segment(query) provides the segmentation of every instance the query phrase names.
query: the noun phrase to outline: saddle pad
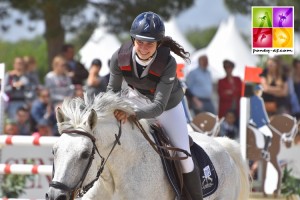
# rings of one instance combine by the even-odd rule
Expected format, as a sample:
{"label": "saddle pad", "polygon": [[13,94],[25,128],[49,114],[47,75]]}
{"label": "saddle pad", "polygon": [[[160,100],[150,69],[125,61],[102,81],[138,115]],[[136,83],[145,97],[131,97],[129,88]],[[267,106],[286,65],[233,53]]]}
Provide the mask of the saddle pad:
{"label": "saddle pad", "polygon": [[251,129],[254,134],[253,134],[255,137],[256,145],[259,149],[263,149],[265,141],[263,134],[255,127],[254,127],[251,125],[249,125],[248,128]]}
{"label": "saddle pad", "polygon": [[201,147],[195,143],[191,146],[191,153],[195,162],[198,166],[200,173],[200,177],[202,184],[203,197],[205,197],[209,196],[215,192],[217,190],[218,186],[218,177],[215,169],[210,159],[202,147]]}
{"label": "saddle pad", "polygon": [[[181,195],[182,192],[180,188],[179,179],[178,179],[175,165],[174,161],[167,159],[163,157],[160,157],[162,162],[163,168],[168,179],[175,193],[176,193],[177,199],[180,199]],[[151,128],[150,132],[153,137],[154,141],[157,145],[162,145],[162,144],[157,134],[159,134],[158,131],[160,131],[158,127],[154,126],[151,126]],[[165,156],[170,156],[169,153],[161,149],[159,149],[160,153]]]}

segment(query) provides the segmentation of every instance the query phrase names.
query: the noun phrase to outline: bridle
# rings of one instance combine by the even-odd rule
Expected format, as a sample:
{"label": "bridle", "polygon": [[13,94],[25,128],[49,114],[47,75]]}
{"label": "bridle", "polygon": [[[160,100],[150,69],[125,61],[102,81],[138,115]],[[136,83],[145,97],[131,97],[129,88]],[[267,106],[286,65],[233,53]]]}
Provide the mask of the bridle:
{"label": "bridle", "polygon": [[296,133],[297,133],[298,129],[298,125],[299,125],[296,120],[297,119],[293,118],[294,124],[294,125],[289,132],[285,133],[280,133],[275,127],[270,124],[269,125],[270,128],[279,135],[281,135],[281,140],[284,142],[292,142]]}
{"label": "bridle", "polygon": [[[92,152],[90,155],[88,163],[78,183],[76,184],[72,187],[70,187],[65,184],[58,181],[53,181],[48,185],[51,187],[65,191],[67,191],[70,197],[70,199],[74,199],[76,193],[77,193],[76,197],[82,197],[93,185],[99,178],[103,171],[105,165],[112,152],[117,144],[121,146],[120,139],[122,132],[121,126],[121,122],[120,122],[118,134],[119,135],[115,134],[115,140],[111,149],[109,153],[106,158],[106,159],[100,154],[98,149],[96,145],[96,138],[91,134],[87,132],[78,130],[64,130],[63,129],[62,134],[76,134],[85,136],[91,139],[93,146]],[[89,170],[94,159],[95,151],[99,155],[101,159],[101,163],[100,167],[97,172],[96,177],[91,182],[86,185],[82,187],[84,181]],[[53,177],[54,175],[55,169],[54,162],[53,165]]]}

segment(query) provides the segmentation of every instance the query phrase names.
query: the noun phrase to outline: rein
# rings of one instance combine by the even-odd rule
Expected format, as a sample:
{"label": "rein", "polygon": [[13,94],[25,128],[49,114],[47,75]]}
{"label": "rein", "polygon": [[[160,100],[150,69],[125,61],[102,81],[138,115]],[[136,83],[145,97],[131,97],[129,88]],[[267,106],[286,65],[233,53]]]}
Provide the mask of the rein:
{"label": "rein", "polygon": [[281,136],[282,141],[285,142],[292,142],[294,138],[296,133],[298,130],[298,126],[297,122],[295,118],[293,118],[294,124],[294,125],[289,132],[285,133],[282,133],[275,128],[275,127],[270,124],[269,125],[270,128],[276,133],[280,136]]}
{"label": "rein", "polygon": [[[170,160],[183,160],[189,158],[187,157],[191,157],[191,155],[188,151],[178,148],[174,147],[164,146],[159,145],[152,141],[143,127],[139,121],[135,118],[132,119],[132,120],[134,124],[138,127],[141,132],[146,140],[147,140],[152,147],[157,153],[160,156]],[[166,156],[161,153],[161,150],[172,151],[177,152],[181,152],[185,154],[187,156],[182,157],[178,156]]]}
{"label": "rein", "polygon": [[[120,121],[119,132],[118,130],[118,135],[115,134],[115,138],[116,138],[112,147],[109,153],[106,158],[106,159],[100,154],[95,142],[96,142],[96,138],[92,135],[87,132],[82,131],[78,130],[66,130],[62,131],[62,134],[76,134],[85,136],[91,139],[92,143],[93,143],[93,147],[91,155],[90,155],[88,163],[81,178],[77,184],[73,187],[69,187],[63,183],[56,181],[52,181],[48,186],[52,187],[66,191],[68,191],[70,195],[70,199],[73,199],[75,194],[77,190],[79,191],[77,195],[77,197],[82,197],[93,185],[99,178],[103,171],[105,165],[112,152],[116,146],[117,144],[121,146],[120,139],[122,132],[121,127],[121,123]],[[101,159],[101,165],[97,172],[95,179],[93,179],[90,183],[83,187],[82,186],[83,183],[94,159],[95,150]],[[53,175],[54,173],[54,165],[53,163]],[[78,187],[79,183],[81,185]]]}

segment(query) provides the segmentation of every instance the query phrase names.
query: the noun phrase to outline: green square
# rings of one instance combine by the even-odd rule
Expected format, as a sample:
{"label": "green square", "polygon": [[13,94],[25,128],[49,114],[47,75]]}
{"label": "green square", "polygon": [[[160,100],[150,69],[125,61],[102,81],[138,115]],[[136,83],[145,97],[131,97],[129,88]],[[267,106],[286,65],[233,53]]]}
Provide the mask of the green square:
{"label": "green square", "polygon": [[252,7],[252,26],[255,28],[264,28],[262,27],[272,28],[272,11],[272,7]]}

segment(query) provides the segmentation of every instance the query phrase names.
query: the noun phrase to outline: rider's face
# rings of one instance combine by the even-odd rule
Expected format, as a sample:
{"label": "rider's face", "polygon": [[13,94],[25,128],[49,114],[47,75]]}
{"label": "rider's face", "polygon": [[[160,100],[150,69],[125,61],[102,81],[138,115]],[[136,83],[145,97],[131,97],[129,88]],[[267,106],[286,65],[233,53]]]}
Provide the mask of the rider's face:
{"label": "rider's face", "polygon": [[146,60],[150,58],[155,52],[157,48],[157,42],[151,42],[143,41],[135,39],[134,41],[134,45],[136,52],[141,59]]}

